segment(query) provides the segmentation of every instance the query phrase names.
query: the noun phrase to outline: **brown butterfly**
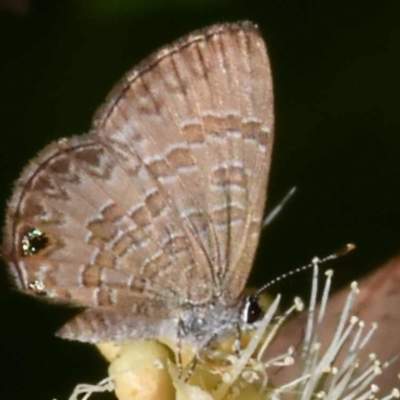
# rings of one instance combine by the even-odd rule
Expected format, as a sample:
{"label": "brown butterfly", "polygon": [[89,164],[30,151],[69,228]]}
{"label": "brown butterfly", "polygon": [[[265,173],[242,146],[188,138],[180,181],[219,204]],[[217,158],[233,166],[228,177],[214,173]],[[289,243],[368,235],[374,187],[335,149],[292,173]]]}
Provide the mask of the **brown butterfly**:
{"label": "brown butterfly", "polygon": [[243,291],[253,262],[261,230],[273,139],[273,96],[270,67],[265,44],[256,26],[249,22],[217,25],[195,32],[158,51],[127,73],[95,115],[92,130],[85,135],[60,140],[49,145],[26,167],[18,181],[8,205],[2,252],[17,287],[25,293],[58,302],[84,307],[84,311],[61,328],[57,335],[65,338],[90,342],[113,341],[125,338],[175,338],[178,334],[185,342],[200,346],[219,333],[255,320],[260,312],[256,298],[244,295]]}

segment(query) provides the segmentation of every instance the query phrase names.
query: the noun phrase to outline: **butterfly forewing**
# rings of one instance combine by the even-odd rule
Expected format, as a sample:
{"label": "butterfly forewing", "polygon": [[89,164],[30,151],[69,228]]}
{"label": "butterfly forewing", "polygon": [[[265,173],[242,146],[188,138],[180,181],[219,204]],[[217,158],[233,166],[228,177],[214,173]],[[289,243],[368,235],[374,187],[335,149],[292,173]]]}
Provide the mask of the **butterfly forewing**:
{"label": "butterfly forewing", "polygon": [[229,298],[236,298],[245,284],[257,245],[265,200],[266,186],[272,147],[273,105],[271,75],[265,45],[257,29],[251,24],[233,24],[217,26],[195,33],[155,54],[141,66],[129,73],[111,94],[109,102],[98,114],[95,123],[103,137],[112,143],[113,148],[120,149],[129,158],[143,160],[146,169],[156,180],[168,202],[174,205],[178,219],[182,221],[187,236],[191,241],[191,248],[196,261],[195,271],[196,283],[203,282],[211,289],[207,269],[212,274],[215,291],[221,291]]}
{"label": "butterfly forewing", "polygon": [[271,153],[273,125],[272,86],[268,60],[264,43],[256,27],[249,23],[219,25],[194,33],[159,51],[128,73],[111,93],[107,101],[96,114],[93,131],[85,136],[62,140],[47,147],[27,167],[18,181],[8,207],[3,252],[18,287],[25,292],[80,305],[117,314],[119,310],[131,309],[131,314],[168,317],[179,305],[205,303],[217,297],[227,304],[238,299],[246,282],[258,242],[263,212]]}

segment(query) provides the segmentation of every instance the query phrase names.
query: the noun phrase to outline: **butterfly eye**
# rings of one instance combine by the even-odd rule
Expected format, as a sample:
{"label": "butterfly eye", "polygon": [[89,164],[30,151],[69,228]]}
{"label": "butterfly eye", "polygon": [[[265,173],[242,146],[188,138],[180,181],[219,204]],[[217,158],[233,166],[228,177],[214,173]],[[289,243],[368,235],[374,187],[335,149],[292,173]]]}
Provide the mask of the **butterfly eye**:
{"label": "butterfly eye", "polygon": [[251,296],[250,296],[248,297],[247,297],[245,305],[243,310],[242,317],[243,321],[249,324],[251,324],[257,321],[261,318],[263,313],[261,308],[258,302],[258,299]]}
{"label": "butterfly eye", "polygon": [[49,245],[49,240],[47,236],[39,228],[34,228],[27,231],[23,236],[21,242],[21,247],[23,256],[29,256],[35,254],[44,249]]}

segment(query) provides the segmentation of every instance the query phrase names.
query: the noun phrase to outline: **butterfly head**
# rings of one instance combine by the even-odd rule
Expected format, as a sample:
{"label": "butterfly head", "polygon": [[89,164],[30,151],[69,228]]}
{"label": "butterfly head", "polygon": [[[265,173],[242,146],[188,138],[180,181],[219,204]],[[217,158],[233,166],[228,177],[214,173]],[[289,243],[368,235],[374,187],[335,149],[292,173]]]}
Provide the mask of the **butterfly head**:
{"label": "butterfly head", "polygon": [[188,309],[182,312],[178,324],[178,334],[184,342],[190,343],[200,348],[207,345],[215,339],[219,342],[230,336],[236,336],[238,331],[241,332],[252,329],[253,325],[263,317],[263,309],[258,298],[252,295],[248,295],[240,298],[237,302],[229,306],[223,303],[219,300],[210,302],[206,305],[188,307]]}

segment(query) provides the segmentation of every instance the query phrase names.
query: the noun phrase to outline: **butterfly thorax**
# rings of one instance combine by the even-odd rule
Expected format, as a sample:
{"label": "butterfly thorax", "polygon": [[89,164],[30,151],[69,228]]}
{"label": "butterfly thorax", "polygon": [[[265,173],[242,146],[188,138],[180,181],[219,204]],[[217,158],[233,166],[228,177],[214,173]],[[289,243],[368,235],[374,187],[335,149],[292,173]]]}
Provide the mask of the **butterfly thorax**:
{"label": "butterfly thorax", "polygon": [[240,299],[229,307],[219,301],[210,302],[203,305],[189,306],[179,314],[178,320],[177,335],[181,337],[182,341],[200,348],[206,345],[218,336],[218,341],[242,325],[241,310],[242,302]]}

